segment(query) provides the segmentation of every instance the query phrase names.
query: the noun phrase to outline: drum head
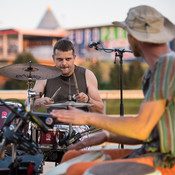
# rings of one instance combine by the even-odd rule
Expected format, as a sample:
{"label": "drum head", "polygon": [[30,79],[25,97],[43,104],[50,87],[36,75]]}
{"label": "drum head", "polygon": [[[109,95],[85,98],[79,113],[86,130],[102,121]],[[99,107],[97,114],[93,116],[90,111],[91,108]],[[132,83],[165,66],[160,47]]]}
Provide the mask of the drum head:
{"label": "drum head", "polygon": [[66,169],[67,171],[68,167],[75,163],[82,162],[88,162],[98,160],[100,156],[101,157],[104,154],[103,151],[92,151],[94,152],[90,152],[76,157],[67,161],[62,163],[54,168],[47,172],[46,175],[59,175],[57,174],[61,175],[66,174]]}
{"label": "drum head", "polygon": [[161,175],[161,173],[157,170],[154,169],[154,167],[148,166],[149,165],[133,162],[114,162],[110,163],[104,163],[97,165],[94,166],[85,171],[84,175],[104,175],[102,174],[109,175],[115,175],[113,174],[122,175]]}

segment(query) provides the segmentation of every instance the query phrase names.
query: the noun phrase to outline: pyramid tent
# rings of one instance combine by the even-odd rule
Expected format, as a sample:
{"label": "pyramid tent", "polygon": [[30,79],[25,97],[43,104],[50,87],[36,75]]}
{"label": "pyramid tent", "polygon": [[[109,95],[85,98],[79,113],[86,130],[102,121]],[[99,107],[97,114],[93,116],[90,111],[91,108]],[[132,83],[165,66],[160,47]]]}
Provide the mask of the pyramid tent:
{"label": "pyramid tent", "polygon": [[39,24],[37,28],[38,29],[45,29],[54,30],[60,27],[60,26],[57,21],[50,8],[49,6],[48,8],[42,19]]}

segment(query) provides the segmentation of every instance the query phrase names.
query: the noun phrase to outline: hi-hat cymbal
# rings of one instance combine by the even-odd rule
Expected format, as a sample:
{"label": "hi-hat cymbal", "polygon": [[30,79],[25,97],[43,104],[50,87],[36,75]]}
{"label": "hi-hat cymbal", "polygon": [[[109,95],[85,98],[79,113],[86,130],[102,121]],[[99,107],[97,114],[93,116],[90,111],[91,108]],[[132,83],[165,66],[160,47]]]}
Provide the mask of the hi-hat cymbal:
{"label": "hi-hat cymbal", "polygon": [[72,106],[75,107],[86,107],[93,106],[93,104],[85,103],[80,103],[72,101],[66,101],[68,102],[61,103],[49,104],[46,106],[51,107],[57,108],[62,107]]}
{"label": "hi-hat cymbal", "polygon": [[30,77],[33,80],[41,80],[54,78],[60,75],[61,75],[61,71],[57,68],[53,66],[50,66],[38,64],[13,64],[11,65],[5,66],[0,68],[0,75],[3,76],[14,79],[23,80],[28,80]]}

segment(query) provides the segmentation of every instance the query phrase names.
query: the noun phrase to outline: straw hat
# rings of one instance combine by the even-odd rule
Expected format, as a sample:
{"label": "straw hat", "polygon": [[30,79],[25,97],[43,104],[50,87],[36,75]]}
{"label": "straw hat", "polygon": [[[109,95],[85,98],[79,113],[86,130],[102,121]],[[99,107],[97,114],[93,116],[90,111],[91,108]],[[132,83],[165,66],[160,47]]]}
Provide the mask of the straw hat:
{"label": "straw hat", "polygon": [[124,22],[121,22],[115,21],[111,24],[113,24],[124,29],[129,33],[135,38],[140,41],[152,43],[165,43],[170,41],[174,39],[175,37],[175,26],[165,17],[155,9],[149,6],[142,5],[130,9]]}

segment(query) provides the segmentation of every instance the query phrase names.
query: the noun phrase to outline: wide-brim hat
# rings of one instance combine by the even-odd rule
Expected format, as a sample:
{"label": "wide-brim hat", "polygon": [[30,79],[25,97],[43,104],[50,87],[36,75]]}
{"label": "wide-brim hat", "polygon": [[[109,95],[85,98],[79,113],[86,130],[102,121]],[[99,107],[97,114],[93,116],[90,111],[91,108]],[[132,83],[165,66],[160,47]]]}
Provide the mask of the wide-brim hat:
{"label": "wide-brim hat", "polygon": [[175,37],[175,27],[173,23],[171,22],[165,17],[155,9],[149,6],[143,5],[142,5],[130,9],[125,20],[126,21],[121,22],[115,21],[111,23],[115,25],[124,29],[135,38],[140,41],[152,43],[165,43],[170,41],[174,39]]}

